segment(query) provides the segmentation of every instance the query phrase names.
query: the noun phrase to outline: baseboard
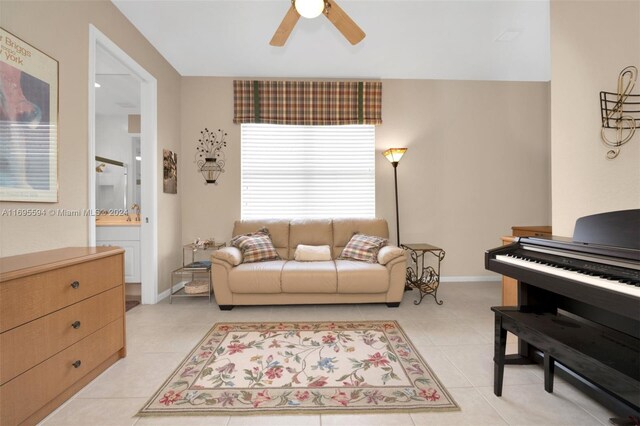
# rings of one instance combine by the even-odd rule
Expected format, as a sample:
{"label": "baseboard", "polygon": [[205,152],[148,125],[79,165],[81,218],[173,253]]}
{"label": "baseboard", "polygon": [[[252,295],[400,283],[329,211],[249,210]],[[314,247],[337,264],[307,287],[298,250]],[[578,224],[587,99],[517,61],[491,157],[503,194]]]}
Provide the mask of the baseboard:
{"label": "baseboard", "polygon": [[158,294],[157,301],[157,303],[168,297],[169,297],[170,293],[170,289],[168,289],[163,292]]}
{"label": "baseboard", "polygon": [[440,281],[443,282],[500,282],[503,276],[489,275],[487,276],[441,276]]}
{"label": "baseboard", "polygon": [[[159,302],[163,300],[164,299],[169,297],[171,292],[171,287],[163,292],[158,294],[157,302],[158,301]],[[174,285],[174,291],[178,291],[184,287],[184,286],[188,281],[185,280],[178,283]]]}
{"label": "baseboard", "polygon": [[[442,276],[440,280],[442,282],[500,282],[503,278],[500,276]],[[170,296],[170,289],[168,289],[158,295],[158,302]],[[181,289],[189,281],[182,281],[174,286],[176,291]]]}

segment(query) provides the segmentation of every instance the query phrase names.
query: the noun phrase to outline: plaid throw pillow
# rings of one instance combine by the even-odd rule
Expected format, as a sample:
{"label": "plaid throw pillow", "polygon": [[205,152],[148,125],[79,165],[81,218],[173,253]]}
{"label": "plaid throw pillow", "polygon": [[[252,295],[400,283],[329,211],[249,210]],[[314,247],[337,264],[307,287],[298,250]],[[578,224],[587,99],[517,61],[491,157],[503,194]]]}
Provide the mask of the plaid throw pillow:
{"label": "plaid throw pillow", "polygon": [[370,263],[377,263],[377,257],[379,249],[387,244],[387,239],[375,236],[370,236],[362,234],[354,234],[353,236],[343,250],[338,259],[364,261]]}
{"label": "plaid throw pillow", "polygon": [[280,257],[274,247],[267,229],[263,228],[256,232],[248,234],[238,235],[231,240],[231,244],[241,250],[243,255],[243,263],[247,263],[271,260],[279,260]]}

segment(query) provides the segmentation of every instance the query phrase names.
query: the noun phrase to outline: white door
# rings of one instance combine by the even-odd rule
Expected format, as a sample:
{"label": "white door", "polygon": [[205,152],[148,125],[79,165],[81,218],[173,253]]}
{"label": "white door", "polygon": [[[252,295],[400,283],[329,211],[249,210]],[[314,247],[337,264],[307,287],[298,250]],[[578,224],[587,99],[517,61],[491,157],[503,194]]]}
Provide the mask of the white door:
{"label": "white door", "polygon": [[[118,66],[122,74],[127,73],[139,83],[140,143],[140,161],[136,164],[140,170],[140,204],[141,209],[139,249],[131,245],[130,250],[137,250],[137,254],[129,255],[129,263],[138,261],[140,267],[141,297],[142,304],[153,304],[157,302],[158,291],[157,244],[157,183],[155,178],[157,170],[157,139],[156,135],[157,121],[157,80],[96,28],[90,24],[89,63],[89,133],[88,138],[89,168],[89,209],[95,209],[96,199],[95,157],[96,153],[96,113],[98,109],[96,91],[102,87],[95,87],[100,80],[98,65],[99,54],[109,55],[112,60],[111,65]],[[96,237],[95,216],[89,216],[89,246],[96,246]],[[129,197],[133,197],[134,191],[128,191]],[[129,207],[134,203],[127,202]],[[139,161],[134,158],[130,161]],[[127,103],[123,101],[125,108]]]}

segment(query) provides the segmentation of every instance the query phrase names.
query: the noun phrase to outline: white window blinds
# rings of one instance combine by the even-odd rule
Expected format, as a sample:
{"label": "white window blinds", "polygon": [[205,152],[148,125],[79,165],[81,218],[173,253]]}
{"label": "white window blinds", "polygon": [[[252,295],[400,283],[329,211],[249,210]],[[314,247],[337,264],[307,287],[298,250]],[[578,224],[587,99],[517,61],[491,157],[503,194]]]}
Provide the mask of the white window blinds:
{"label": "white window blinds", "polygon": [[308,218],[375,217],[375,129],[373,125],[309,126],[255,124],[241,124],[241,150],[242,172],[241,193],[241,219],[282,218]]}

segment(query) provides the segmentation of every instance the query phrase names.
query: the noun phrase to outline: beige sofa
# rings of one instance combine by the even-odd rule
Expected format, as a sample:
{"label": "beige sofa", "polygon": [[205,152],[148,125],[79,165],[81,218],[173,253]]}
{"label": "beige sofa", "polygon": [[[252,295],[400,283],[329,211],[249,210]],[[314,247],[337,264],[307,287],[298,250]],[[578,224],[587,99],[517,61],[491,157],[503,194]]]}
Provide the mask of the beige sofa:
{"label": "beige sofa", "polygon": [[[358,261],[336,259],[355,232],[388,238],[388,225],[384,219],[337,219],[333,220],[285,220],[235,221],[233,236],[254,232],[263,227],[268,229],[273,243],[282,260],[278,260],[250,263],[241,263],[241,252],[234,247],[226,247],[213,253],[211,274],[216,301],[222,310],[232,309],[236,305],[326,304],[335,303],[385,303],[390,307],[397,307],[402,299],[405,282],[406,256],[402,250],[393,246],[383,247],[378,256],[379,263],[369,263]],[[298,244],[311,245],[330,245],[333,259],[328,261],[299,262],[293,259]]]}

